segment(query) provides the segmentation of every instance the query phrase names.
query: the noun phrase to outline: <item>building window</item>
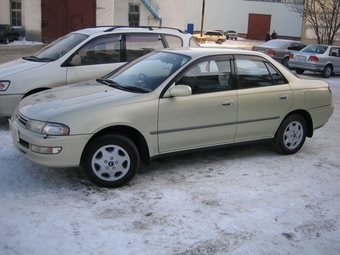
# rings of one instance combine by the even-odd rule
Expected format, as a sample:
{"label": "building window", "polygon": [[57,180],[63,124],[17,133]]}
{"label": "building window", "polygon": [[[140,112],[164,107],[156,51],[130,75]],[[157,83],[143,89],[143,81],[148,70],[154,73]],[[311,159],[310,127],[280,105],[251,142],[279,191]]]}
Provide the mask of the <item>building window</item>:
{"label": "building window", "polygon": [[128,16],[129,26],[139,26],[139,17],[140,19],[139,5],[131,4],[129,6],[129,12]]}
{"label": "building window", "polygon": [[12,0],[11,3],[11,25],[14,26],[22,26],[22,14],[21,5],[21,1],[16,1]]}

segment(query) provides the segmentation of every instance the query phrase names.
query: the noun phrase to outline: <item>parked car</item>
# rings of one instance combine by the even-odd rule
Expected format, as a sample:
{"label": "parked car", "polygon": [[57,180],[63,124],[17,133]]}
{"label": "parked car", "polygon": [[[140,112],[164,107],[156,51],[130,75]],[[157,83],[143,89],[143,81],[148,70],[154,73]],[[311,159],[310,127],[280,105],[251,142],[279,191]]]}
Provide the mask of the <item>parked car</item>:
{"label": "parked car", "polygon": [[1,41],[6,44],[7,44],[11,41],[18,40],[19,38],[19,31],[15,30],[11,25],[5,24],[0,24],[0,41]]}
{"label": "parked car", "polygon": [[90,181],[100,186],[117,187],[125,184],[131,180],[137,171],[141,162],[147,162],[156,157],[197,149],[217,147],[263,140],[272,140],[275,148],[282,154],[294,154],[304,145],[306,136],[312,138],[314,130],[323,126],[333,114],[332,95],[328,83],[321,80],[304,80],[297,77],[287,69],[264,54],[250,51],[209,48],[180,48],[156,50],[99,79],[61,87],[34,94],[23,99],[9,121],[15,147],[21,155],[38,164],[53,167],[73,167],[81,165]]}
{"label": "parked car", "polygon": [[340,73],[340,47],[338,46],[322,45],[316,44],[314,45],[310,45],[299,52],[295,52],[290,54],[289,65],[299,74],[303,74],[304,71],[307,70],[321,73],[322,77],[326,78],[330,77],[334,73]]}
{"label": "parked car", "polygon": [[43,49],[35,54],[0,65],[0,116],[9,116],[13,113],[16,106],[21,99],[27,96],[40,91],[63,85],[92,79],[100,77],[117,68],[126,62],[130,61],[146,53],[155,49],[171,47],[200,47],[196,40],[192,35],[177,29],[170,28],[148,27],[99,27],[80,30],[69,34],[48,45]]}
{"label": "parked car", "polygon": [[224,36],[225,35],[227,40],[231,39],[231,40],[233,39],[237,40],[238,38],[238,33],[234,30],[228,30],[224,32]]}
{"label": "parked car", "polygon": [[280,39],[275,39],[266,42],[260,45],[254,45],[252,48],[253,51],[258,51],[264,53],[268,55],[288,68],[290,66],[288,65],[290,53],[293,51],[299,51],[305,47],[307,46],[307,45],[299,41]]}
{"label": "parked car", "polygon": [[[226,41],[226,37],[221,31],[217,30],[207,30],[204,34],[205,41],[212,41],[218,44],[221,44]],[[201,34],[197,33],[193,35],[196,37],[197,39],[200,35]]]}

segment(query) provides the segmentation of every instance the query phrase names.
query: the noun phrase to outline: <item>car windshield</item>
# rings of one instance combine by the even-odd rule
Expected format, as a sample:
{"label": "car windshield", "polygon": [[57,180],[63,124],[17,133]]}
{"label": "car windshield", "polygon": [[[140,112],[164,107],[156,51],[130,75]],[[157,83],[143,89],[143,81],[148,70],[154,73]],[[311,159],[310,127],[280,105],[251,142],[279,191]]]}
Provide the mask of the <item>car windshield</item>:
{"label": "car windshield", "polygon": [[308,46],[302,50],[301,51],[301,52],[312,53],[318,54],[322,54],[326,51],[328,47],[327,46],[317,45],[310,45]]}
{"label": "car windshield", "polygon": [[64,55],[73,48],[81,42],[85,40],[88,36],[83,34],[74,33],[70,33],[63,37],[62,37],[48,45],[34,55],[25,57],[22,59],[33,61],[42,62],[46,62],[53,61],[58,59]]}
{"label": "car windshield", "polygon": [[147,93],[153,91],[171,75],[175,72],[182,66],[190,60],[189,56],[179,54],[164,52],[151,52],[147,57],[140,60],[131,66],[127,69],[123,69],[115,73],[110,77],[105,77],[96,80],[100,82],[109,86],[124,90],[127,90],[140,93]]}

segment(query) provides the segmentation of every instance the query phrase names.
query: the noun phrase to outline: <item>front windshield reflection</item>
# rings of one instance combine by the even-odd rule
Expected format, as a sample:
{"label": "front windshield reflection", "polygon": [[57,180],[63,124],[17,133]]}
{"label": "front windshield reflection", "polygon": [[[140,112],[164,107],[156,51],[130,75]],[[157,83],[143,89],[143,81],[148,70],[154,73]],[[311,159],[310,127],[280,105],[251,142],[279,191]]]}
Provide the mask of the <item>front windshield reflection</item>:
{"label": "front windshield reflection", "polygon": [[70,33],[63,37],[62,37],[43,48],[42,50],[38,52],[33,56],[25,57],[25,59],[33,61],[53,61],[58,59],[64,55],[81,42],[85,40],[88,36],[86,35],[75,33]]}
{"label": "front windshield reflection", "polygon": [[122,86],[129,88],[135,87],[143,89],[146,91],[153,91],[158,87],[170,76],[175,72],[182,66],[190,60],[189,56],[179,54],[164,52],[154,52],[150,54],[149,53],[149,57],[143,59],[131,66],[124,71],[117,72],[114,76],[110,77],[110,80]]}

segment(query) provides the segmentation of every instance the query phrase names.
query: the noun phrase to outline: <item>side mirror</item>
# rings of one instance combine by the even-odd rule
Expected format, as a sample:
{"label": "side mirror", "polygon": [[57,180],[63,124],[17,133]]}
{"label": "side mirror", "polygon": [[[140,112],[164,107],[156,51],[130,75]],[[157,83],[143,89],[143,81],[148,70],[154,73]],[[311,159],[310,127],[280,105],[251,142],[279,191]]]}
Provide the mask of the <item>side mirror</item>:
{"label": "side mirror", "polygon": [[69,64],[72,66],[78,66],[82,64],[81,56],[77,54],[78,55],[75,55],[72,59]]}
{"label": "side mirror", "polygon": [[172,87],[169,92],[169,95],[172,97],[186,96],[190,96],[192,93],[191,87],[186,85],[177,85],[173,87]]}

